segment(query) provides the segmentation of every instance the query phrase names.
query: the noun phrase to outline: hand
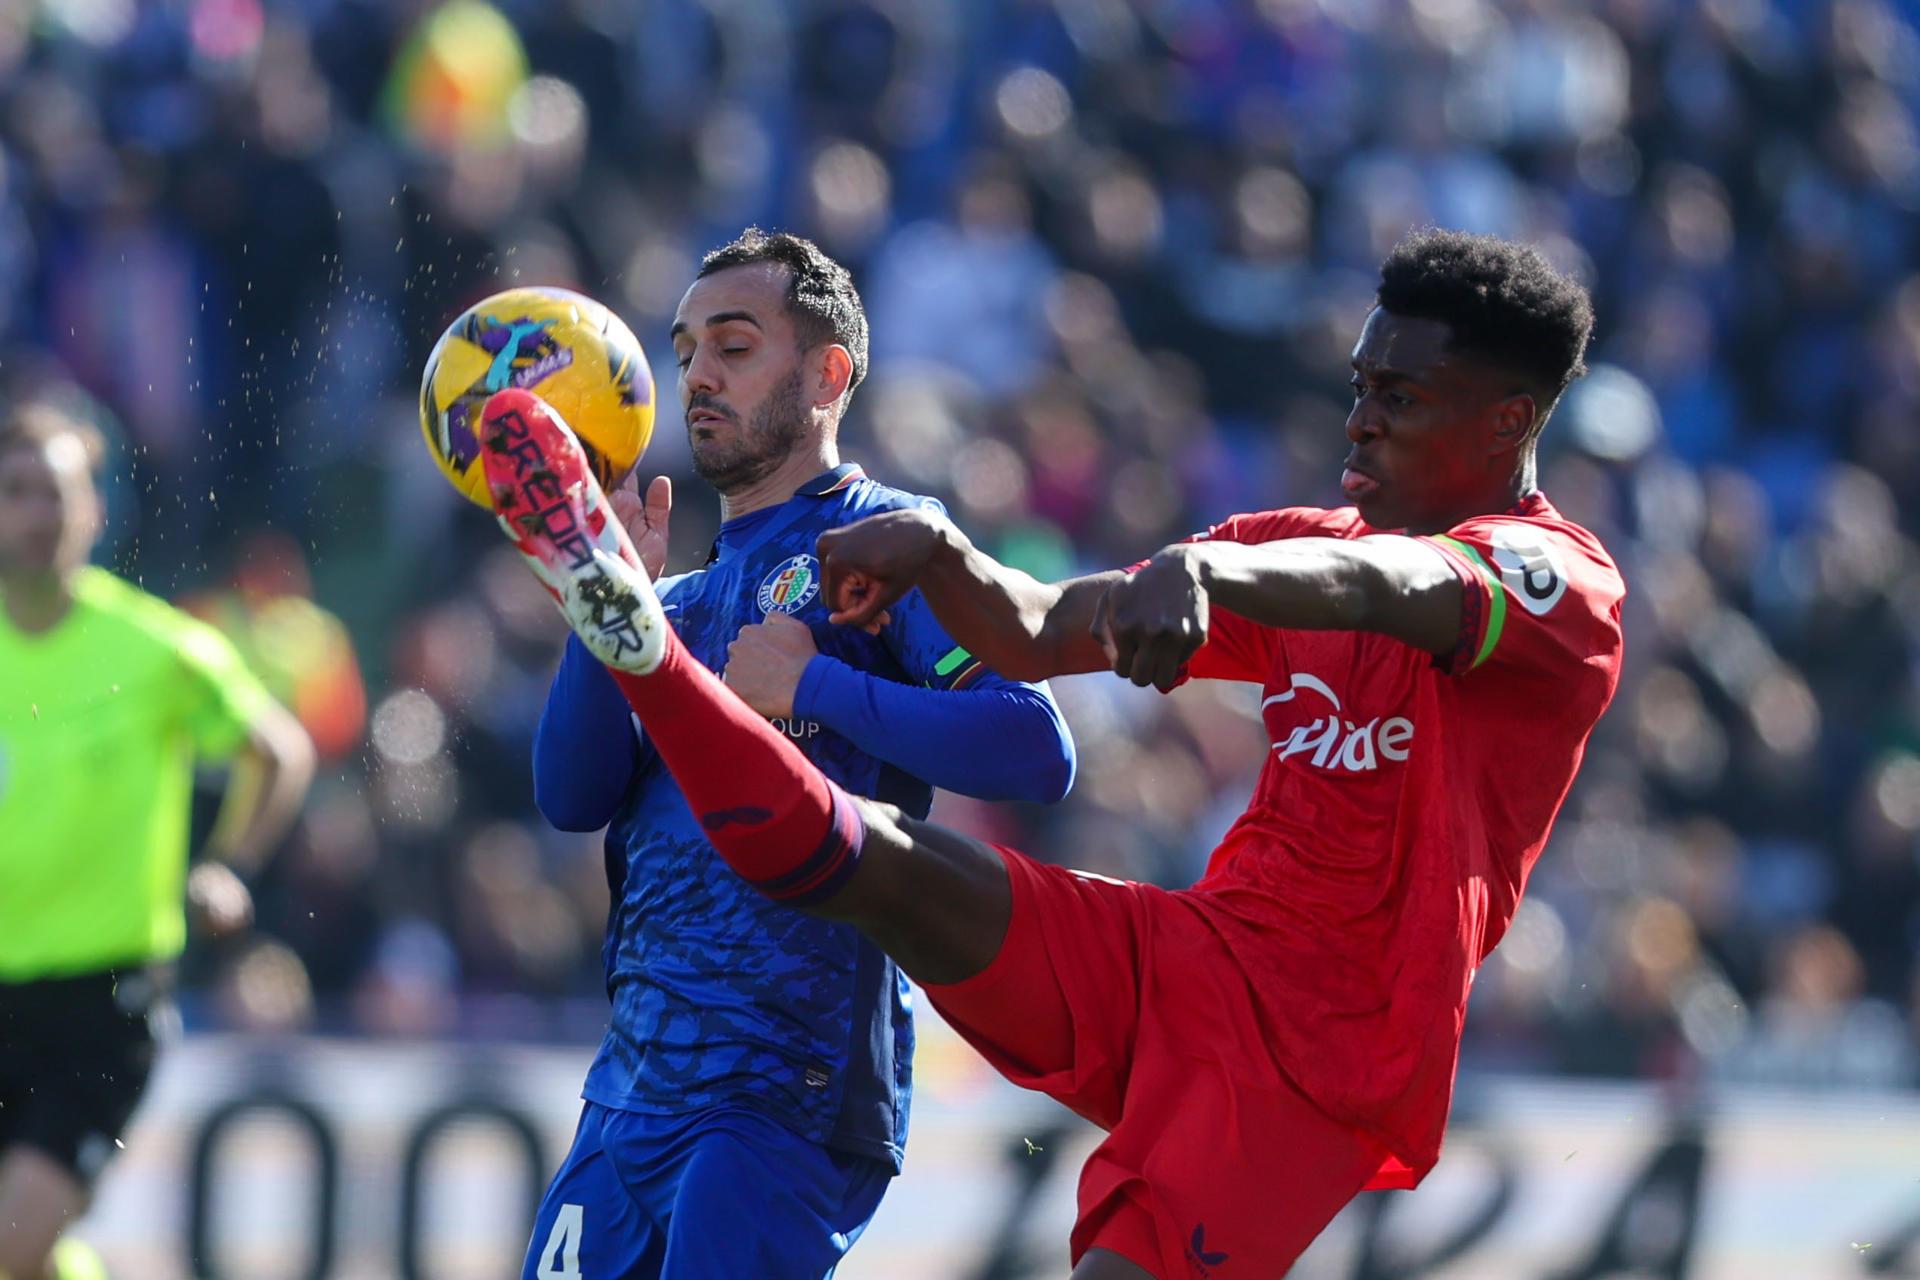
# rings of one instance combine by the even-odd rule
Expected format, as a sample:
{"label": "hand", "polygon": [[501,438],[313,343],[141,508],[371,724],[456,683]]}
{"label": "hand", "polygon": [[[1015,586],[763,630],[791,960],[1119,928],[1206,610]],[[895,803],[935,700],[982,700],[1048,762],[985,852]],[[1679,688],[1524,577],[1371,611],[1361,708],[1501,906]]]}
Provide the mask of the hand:
{"label": "hand", "polygon": [[885,512],[820,534],[815,552],[822,566],[823,588],[832,623],[857,626],[872,631],[885,624],[885,609],[916,586],[951,527],[943,515],[923,507]]}
{"label": "hand", "polygon": [[1171,688],[1185,662],[1206,642],[1210,601],[1194,561],[1179,546],[1163,550],[1137,572],[1110,586],[1097,605],[1091,631],[1104,650],[1115,673],[1142,687],[1150,684],[1163,690]]}
{"label": "hand", "polygon": [[186,900],[190,919],[195,931],[211,939],[222,939],[245,931],[253,923],[253,904],[249,891],[229,867],[220,862],[204,861],[194,866],[187,877]]}
{"label": "hand", "polygon": [[769,718],[791,718],[798,684],[810,660],[819,652],[809,626],[792,615],[770,611],[762,623],[743,628],[729,646],[724,682],[755,711]]}
{"label": "hand", "polygon": [[626,530],[650,579],[656,580],[663,574],[667,559],[669,518],[672,502],[672,488],[670,477],[658,476],[649,483],[643,499],[637,490],[638,476],[637,471],[621,486],[608,494],[609,503]]}

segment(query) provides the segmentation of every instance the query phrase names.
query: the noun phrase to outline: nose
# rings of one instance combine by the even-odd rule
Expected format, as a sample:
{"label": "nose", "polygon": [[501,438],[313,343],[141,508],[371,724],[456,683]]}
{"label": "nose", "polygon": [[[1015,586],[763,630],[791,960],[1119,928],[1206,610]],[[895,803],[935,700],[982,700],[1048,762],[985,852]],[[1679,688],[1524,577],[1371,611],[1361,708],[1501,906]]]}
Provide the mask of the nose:
{"label": "nose", "polygon": [[682,401],[690,401],[694,396],[717,394],[720,388],[720,361],[707,353],[705,345],[696,348],[687,366],[681,375]]}
{"label": "nose", "polygon": [[1376,440],[1384,433],[1378,415],[1371,409],[1367,397],[1361,396],[1354,404],[1346,420],[1345,431],[1347,438],[1356,445]]}

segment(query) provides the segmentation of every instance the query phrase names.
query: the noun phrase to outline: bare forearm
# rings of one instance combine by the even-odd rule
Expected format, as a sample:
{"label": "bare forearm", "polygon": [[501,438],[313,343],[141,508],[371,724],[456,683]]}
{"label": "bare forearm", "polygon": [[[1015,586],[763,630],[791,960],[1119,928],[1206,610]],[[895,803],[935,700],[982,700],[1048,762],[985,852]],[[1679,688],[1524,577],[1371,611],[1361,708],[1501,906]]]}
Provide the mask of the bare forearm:
{"label": "bare forearm", "polygon": [[1220,542],[1183,544],[1160,554],[1190,556],[1212,605],[1266,626],[1304,630],[1357,630],[1389,635],[1431,652],[1450,652],[1458,636],[1461,586],[1437,553],[1407,538],[1340,539],[1302,538],[1257,545]]}
{"label": "bare forearm", "polygon": [[996,672],[1012,680],[1034,681],[1065,674],[1105,669],[1106,657],[1089,632],[1097,603],[1109,584],[1125,575],[1115,572],[1050,584],[1002,564],[977,549],[956,526],[946,525],[937,551],[917,583],[938,619],[958,643]]}
{"label": "bare forearm", "polygon": [[284,829],[284,821],[278,821],[280,805],[275,804],[276,794],[284,796],[283,771],[273,761],[248,755],[236,761],[229,773],[217,817],[208,838],[207,851],[219,860],[248,871],[258,866],[270,841]]}
{"label": "bare forearm", "polygon": [[289,716],[256,729],[255,737],[236,760],[208,844],[210,853],[243,869],[255,868],[296,817],[313,775],[312,747],[301,727]]}

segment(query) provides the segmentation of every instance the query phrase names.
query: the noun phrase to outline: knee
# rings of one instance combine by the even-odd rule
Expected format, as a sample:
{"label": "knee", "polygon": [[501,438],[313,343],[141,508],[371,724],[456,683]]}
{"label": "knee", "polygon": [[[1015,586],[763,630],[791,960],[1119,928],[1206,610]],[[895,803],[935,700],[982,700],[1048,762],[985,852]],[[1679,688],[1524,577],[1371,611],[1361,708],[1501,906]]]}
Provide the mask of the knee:
{"label": "knee", "polygon": [[801,908],[812,915],[857,925],[887,917],[897,896],[901,862],[911,856],[913,840],[903,824],[907,820],[896,806],[852,795],[861,825],[859,866],[851,880],[838,893]]}
{"label": "knee", "polygon": [[896,856],[911,849],[914,842],[906,827],[907,818],[898,807],[887,803],[856,796],[852,797],[860,813],[863,829],[862,851],[863,857],[870,853],[879,853],[881,857]]}

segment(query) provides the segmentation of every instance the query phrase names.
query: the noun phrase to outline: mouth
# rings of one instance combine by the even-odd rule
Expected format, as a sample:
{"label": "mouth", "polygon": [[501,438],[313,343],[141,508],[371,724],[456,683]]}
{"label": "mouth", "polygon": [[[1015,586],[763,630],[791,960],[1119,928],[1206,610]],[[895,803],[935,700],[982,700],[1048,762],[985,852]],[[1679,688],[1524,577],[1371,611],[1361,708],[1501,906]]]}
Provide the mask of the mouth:
{"label": "mouth", "polygon": [[687,416],[687,427],[690,442],[696,445],[711,443],[717,438],[722,428],[730,423],[728,418],[711,410],[697,410]]}
{"label": "mouth", "polygon": [[1343,494],[1351,500],[1357,502],[1373,496],[1380,488],[1380,481],[1374,476],[1356,466],[1349,460],[1341,472],[1340,483]]}

